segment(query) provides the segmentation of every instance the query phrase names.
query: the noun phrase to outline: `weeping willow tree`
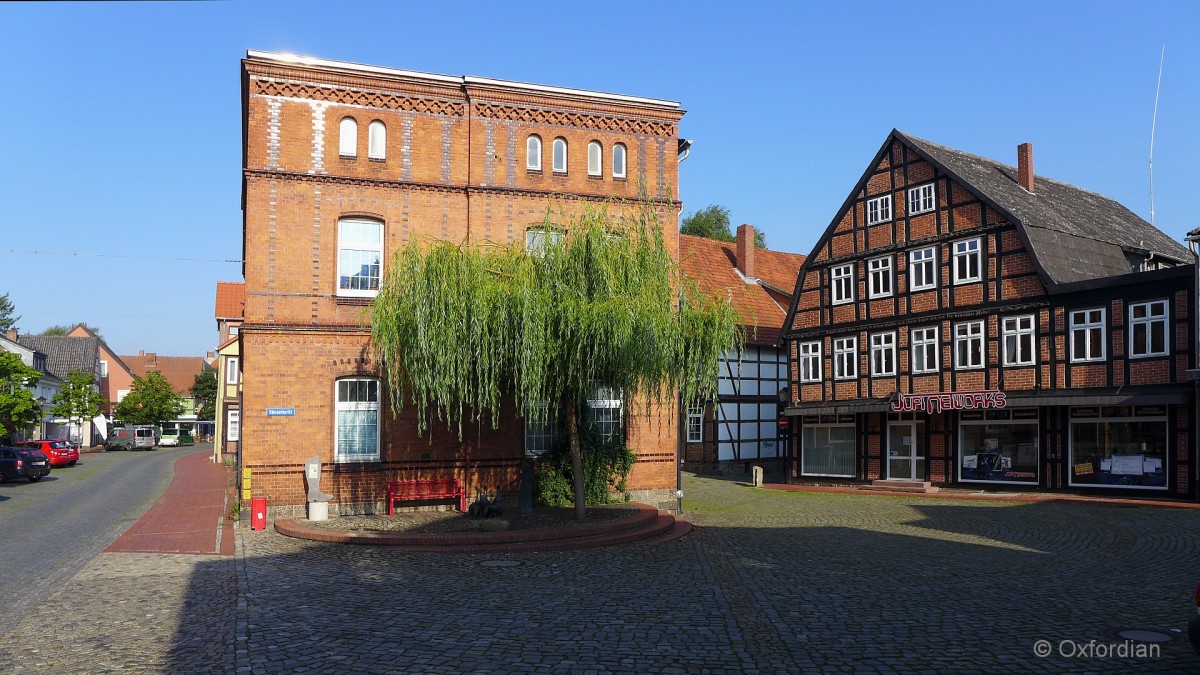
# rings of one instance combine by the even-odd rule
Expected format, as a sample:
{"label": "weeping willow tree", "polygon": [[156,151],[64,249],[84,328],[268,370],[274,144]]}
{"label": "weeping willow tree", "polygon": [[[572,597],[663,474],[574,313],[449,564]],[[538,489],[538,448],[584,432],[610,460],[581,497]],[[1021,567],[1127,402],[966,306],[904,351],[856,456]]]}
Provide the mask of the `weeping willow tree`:
{"label": "weeping willow tree", "polygon": [[416,406],[420,434],[435,420],[462,434],[464,422],[488,421],[496,429],[503,400],[513,400],[518,411],[540,425],[557,411],[563,421],[571,453],[577,519],[586,517],[578,411],[598,384],[614,389],[626,405],[670,405],[677,393],[686,401],[715,400],[719,356],[742,343],[738,317],[729,300],[704,296],[683,274],[664,242],[657,209],[644,199],[623,216],[615,217],[605,208],[591,209],[569,218],[548,209],[543,225],[547,234],[536,251],[527,251],[522,244],[465,246],[443,241],[410,242],[394,256],[372,310],[372,340],[389,392],[393,413],[408,402]]}

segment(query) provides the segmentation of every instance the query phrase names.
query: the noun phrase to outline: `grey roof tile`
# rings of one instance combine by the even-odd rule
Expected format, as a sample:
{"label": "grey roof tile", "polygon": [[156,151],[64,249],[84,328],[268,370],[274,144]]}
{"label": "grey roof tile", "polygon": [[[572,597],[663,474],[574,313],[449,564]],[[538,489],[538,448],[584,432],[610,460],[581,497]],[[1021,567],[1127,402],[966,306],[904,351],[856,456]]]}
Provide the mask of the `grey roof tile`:
{"label": "grey roof tile", "polygon": [[99,339],[58,336],[20,336],[17,341],[21,344],[46,354],[49,373],[65,380],[69,372],[79,370],[89,373],[94,373],[99,352]]}

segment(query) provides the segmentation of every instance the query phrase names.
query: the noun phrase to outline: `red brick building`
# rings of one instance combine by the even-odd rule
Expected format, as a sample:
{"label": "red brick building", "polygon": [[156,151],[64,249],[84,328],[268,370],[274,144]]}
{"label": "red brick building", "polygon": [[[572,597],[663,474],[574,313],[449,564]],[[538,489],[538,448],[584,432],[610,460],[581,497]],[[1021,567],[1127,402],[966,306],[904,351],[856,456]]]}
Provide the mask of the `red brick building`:
{"label": "red brick building", "polygon": [[[305,491],[302,463],[313,454],[322,458],[322,489],[333,494],[332,508],[345,514],[380,509],[387,479],[459,476],[470,488],[510,483],[526,450],[526,430],[518,415],[507,415],[501,429],[477,428],[461,442],[442,428],[418,438],[411,405],[393,417],[378,375],[369,336],[369,306],[393,253],[414,237],[432,237],[468,243],[536,241],[548,207],[570,211],[620,198],[636,198],[641,183],[658,204],[668,246],[677,248],[679,119],[684,115],[677,102],[471,77],[456,77],[250,51],[242,63],[243,97],[244,321],[240,328],[242,381],[241,468],[250,470],[253,495],[267,497],[273,513],[302,513]],[[636,498],[658,504],[674,494],[676,479],[675,411],[658,411],[646,418],[622,410],[628,442],[639,456],[629,481]]]}
{"label": "red brick building", "polygon": [[684,412],[684,464],[691,470],[718,468],[741,471],[751,464],[778,465],[787,454],[778,429],[780,390],[787,386],[786,353],[778,345],[797,273],[805,256],[754,247],[754,227],[744,224],[737,228],[736,242],[724,242],[680,233],[680,263],[683,270],[708,295],[729,298],[738,312],[747,340],[740,353],[727,354],[721,361],[717,405],[690,405]]}
{"label": "red brick building", "polygon": [[1193,257],[1188,250],[1110,198],[1033,174],[1032,147],[1019,146],[1017,168],[892,131],[801,268],[785,339],[789,354],[794,442],[791,481],[890,479],[962,486],[1092,491],[1129,495],[1194,496],[1193,395],[1186,371],[1194,366],[1191,336],[1195,334],[1192,294]]}

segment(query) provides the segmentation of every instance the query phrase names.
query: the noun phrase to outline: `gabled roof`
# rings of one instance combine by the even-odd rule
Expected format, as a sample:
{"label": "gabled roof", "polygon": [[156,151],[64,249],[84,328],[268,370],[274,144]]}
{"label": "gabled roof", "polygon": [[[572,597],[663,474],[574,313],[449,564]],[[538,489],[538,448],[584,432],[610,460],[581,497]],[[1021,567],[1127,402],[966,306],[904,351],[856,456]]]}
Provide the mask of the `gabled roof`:
{"label": "gabled roof", "polygon": [[1191,256],[1186,248],[1111,198],[1039,175],[1034,176],[1034,192],[1028,192],[1019,186],[1016,168],[987,158],[946,147],[893,130],[885,146],[889,147],[893,137],[908,146],[1016,224],[1021,232],[1048,288],[1058,285],[1131,273],[1127,252],[1145,252],[1167,257],[1181,263],[1191,262]]}
{"label": "gabled roof", "polygon": [[[696,283],[701,291],[714,297],[728,297],[742,318],[744,327],[757,329],[755,334],[747,335],[750,342],[761,344],[773,344],[784,324],[787,308],[772,298],[771,294],[757,279],[748,279],[738,271],[736,264],[736,242],[724,242],[692,235],[679,234],[680,265],[684,273]],[[780,288],[788,295],[792,293],[797,273],[804,259],[803,255],[756,249],[754,256],[755,270],[766,284]]]}
{"label": "gabled roof", "polygon": [[19,336],[17,343],[44,353],[47,357],[47,366],[51,374],[64,380],[70,372],[78,370],[90,374],[95,373],[97,361],[100,353],[99,348],[100,342],[98,338],[59,336]]}
{"label": "gabled roof", "polygon": [[[107,366],[110,370],[115,367],[122,369],[132,377],[133,373],[131,369],[121,359],[116,353],[103,339],[88,328],[86,324],[82,323],[76,325],[68,335],[72,337],[87,337],[99,340],[102,352],[99,356],[104,357],[103,351],[110,355],[116,361]],[[85,335],[73,335],[78,332],[82,332]]]}
{"label": "gabled roof", "polygon": [[185,395],[189,395],[189,391],[195,383],[195,376],[210,367],[203,357],[160,356],[154,353],[144,353],[137,355],[121,355],[121,359],[126,362],[137,377],[144,378],[152,371],[157,371],[168,381],[176,392]]}
{"label": "gabled roof", "polygon": [[217,282],[215,312],[215,319],[242,319],[244,315],[245,295],[245,282]]}

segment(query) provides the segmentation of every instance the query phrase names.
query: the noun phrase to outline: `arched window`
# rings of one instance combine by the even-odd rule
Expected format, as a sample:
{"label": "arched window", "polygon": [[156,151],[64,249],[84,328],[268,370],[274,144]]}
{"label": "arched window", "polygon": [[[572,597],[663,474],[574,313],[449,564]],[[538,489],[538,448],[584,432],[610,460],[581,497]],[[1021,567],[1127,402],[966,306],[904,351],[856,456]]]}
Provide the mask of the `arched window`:
{"label": "arched window", "polygon": [[386,128],[383,122],[377,120],[371,122],[369,126],[368,143],[368,155],[370,159],[379,159],[381,160],[386,158]]}
{"label": "arched window", "polygon": [[542,141],[538,135],[530,135],[527,140],[527,169],[532,170],[540,171],[542,167]]}
{"label": "arched window", "polygon": [[563,173],[567,173],[567,141],[560,137],[553,140],[553,171]]}
{"label": "arched window", "polygon": [[382,273],[383,241],[383,224],[378,221],[359,218],[344,218],[339,221],[338,242],[338,282],[337,295],[352,297],[372,297],[378,294]]}
{"label": "arched window", "polygon": [[627,176],[626,155],[626,147],[622,144],[617,144],[613,146],[613,152],[612,167],[613,177],[619,178],[623,178]]}
{"label": "arched window", "polygon": [[355,119],[349,117],[341,119],[340,129],[339,154],[344,157],[355,157],[357,144],[357,123]]}
{"label": "arched window", "polygon": [[602,176],[602,148],[599,142],[595,141],[591,141],[588,145],[588,176]]}
{"label": "arched window", "polygon": [[372,378],[349,378],[335,381],[335,462],[348,462],[378,461],[380,457],[379,444],[379,421],[380,401],[379,380]]}

